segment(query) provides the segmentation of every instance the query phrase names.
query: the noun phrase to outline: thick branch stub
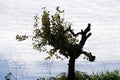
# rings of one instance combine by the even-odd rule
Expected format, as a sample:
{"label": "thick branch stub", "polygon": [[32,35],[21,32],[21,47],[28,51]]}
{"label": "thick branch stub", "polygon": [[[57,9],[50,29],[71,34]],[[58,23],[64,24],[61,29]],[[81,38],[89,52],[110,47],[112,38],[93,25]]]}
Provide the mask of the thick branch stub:
{"label": "thick branch stub", "polygon": [[[89,37],[93,34],[89,33],[87,32],[89,32],[91,28],[90,29],[91,25],[90,22],[85,30],[81,30],[81,34],[82,36],[79,44],[82,49],[88,37]],[[87,35],[87,33],[88,33],[88,34]]]}
{"label": "thick branch stub", "polygon": [[93,33],[89,33],[86,37],[87,38],[91,36],[92,34]]}
{"label": "thick branch stub", "polygon": [[83,54],[88,57],[88,60],[92,62],[95,60],[95,56],[92,55],[92,54],[85,51],[82,51]]}
{"label": "thick branch stub", "polygon": [[86,28],[84,32],[86,33],[90,31],[91,27],[90,29],[91,25],[92,24],[88,23],[88,27]]}

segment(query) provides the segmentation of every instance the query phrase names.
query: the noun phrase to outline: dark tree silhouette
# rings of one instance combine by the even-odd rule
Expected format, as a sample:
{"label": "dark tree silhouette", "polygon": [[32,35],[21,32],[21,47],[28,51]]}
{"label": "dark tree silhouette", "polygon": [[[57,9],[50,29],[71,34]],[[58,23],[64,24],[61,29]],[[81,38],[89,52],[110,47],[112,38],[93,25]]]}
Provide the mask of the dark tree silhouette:
{"label": "dark tree silhouette", "polygon": [[[95,56],[92,56],[92,54],[83,50],[83,46],[84,46],[86,41],[91,35],[90,31],[91,29],[91,24],[89,23],[87,27],[83,30],[79,31],[81,32],[75,33],[71,28],[71,24],[69,22],[65,22],[63,18],[61,16],[64,12],[64,10],[60,10],[57,6],[55,14],[51,15],[50,16],[50,12],[45,9],[43,10],[43,14],[41,20],[41,27],[39,21],[39,17],[37,15],[34,17],[35,21],[34,28],[34,35],[32,36],[33,44],[34,48],[38,50],[47,52],[49,56],[45,59],[49,59],[53,56],[56,56],[56,58],[62,58],[57,54],[60,54],[64,56],[69,59],[68,70],[68,80],[75,80],[75,61],[81,54],[85,54],[83,55],[87,56],[87,59],[92,62],[95,60]],[[29,36],[24,35],[22,36],[18,35],[17,34],[16,39],[20,41],[27,39]],[[79,40],[76,38],[80,35],[81,36],[81,40]],[[48,48],[48,46],[51,46],[51,48]]]}

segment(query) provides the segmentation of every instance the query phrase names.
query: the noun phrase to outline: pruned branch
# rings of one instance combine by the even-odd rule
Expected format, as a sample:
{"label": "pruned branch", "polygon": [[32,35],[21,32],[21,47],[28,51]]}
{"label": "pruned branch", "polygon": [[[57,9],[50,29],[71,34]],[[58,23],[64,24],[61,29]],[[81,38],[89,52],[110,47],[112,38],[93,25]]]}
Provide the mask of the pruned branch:
{"label": "pruned branch", "polygon": [[93,33],[89,33],[86,37],[87,38],[91,36],[92,34]]}
{"label": "pruned branch", "polygon": [[85,51],[82,51],[82,52],[86,57],[87,55],[88,60],[92,62],[95,60],[95,56],[92,55],[91,52],[89,53]]}
{"label": "pruned branch", "polygon": [[88,26],[84,31],[85,34],[90,31],[91,27],[90,29],[91,25],[92,24],[88,23]]}
{"label": "pruned branch", "polygon": [[89,32],[91,28],[90,27],[91,26],[90,22],[85,30],[81,30],[81,34],[82,36],[79,44],[82,49],[87,39],[88,38],[93,34],[91,33],[87,33]]}

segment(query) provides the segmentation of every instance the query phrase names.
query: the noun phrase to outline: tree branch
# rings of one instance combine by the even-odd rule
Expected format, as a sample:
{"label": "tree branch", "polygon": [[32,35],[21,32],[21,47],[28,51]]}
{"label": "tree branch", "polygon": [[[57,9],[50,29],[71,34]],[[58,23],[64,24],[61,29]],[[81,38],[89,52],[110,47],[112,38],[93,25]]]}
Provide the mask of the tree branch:
{"label": "tree branch", "polygon": [[[79,44],[82,49],[84,45],[88,37],[89,37],[93,34],[89,33],[87,32],[89,32],[91,28],[90,27],[91,26],[90,22],[85,30],[81,30],[81,34],[82,36]],[[88,33],[88,34],[87,35],[87,33]]]}
{"label": "tree branch", "polygon": [[89,33],[86,37],[87,38],[91,36],[92,34],[93,33]]}
{"label": "tree branch", "polygon": [[69,28],[68,28],[64,31],[68,31],[75,37],[79,36],[78,35],[82,33],[82,29],[81,32],[79,32],[75,34],[71,28],[71,26],[70,24]]}
{"label": "tree branch", "polygon": [[88,57],[88,60],[92,62],[95,60],[95,56],[92,55],[91,52],[89,53],[85,51],[82,51],[83,54]]}

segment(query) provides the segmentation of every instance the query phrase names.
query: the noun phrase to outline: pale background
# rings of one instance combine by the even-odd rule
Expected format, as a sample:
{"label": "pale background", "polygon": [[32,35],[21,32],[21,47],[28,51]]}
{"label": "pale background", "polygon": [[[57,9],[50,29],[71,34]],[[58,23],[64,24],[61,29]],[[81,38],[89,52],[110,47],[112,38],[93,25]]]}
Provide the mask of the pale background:
{"label": "pale background", "polygon": [[80,31],[81,29],[86,27],[88,23],[91,23],[91,31],[93,35],[89,38],[84,48],[85,50],[90,51],[96,56],[96,61],[92,63],[90,63],[87,61],[82,59],[82,57],[76,60],[76,70],[84,71],[89,73],[94,72],[109,70],[116,70],[114,69],[120,70],[120,17],[120,0],[67,0],[0,0],[0,80],[3,80],[5,75],[9,72],[12,72],[13,76],[19,80],[34,80],[40,77],[44,77],[55,76],[61,72],[67,72],[67,63],[68,63],[66,59],[61,61],[61,60],[52,59],[51,61],[44,61],[44,59],[46,55],[45,53],[40,53],[40,52],[33,49],[31,39],[21,42],[16,41],[15,38],[16,34],[32,34],[34,19],[33,17],[37,14],[40,16],[42,15],[42,7],[45,7],[53,13],[55,9],[56,6],[60,6],[60,8],[65,10],[64,16],[65,20],[69,21],[73,24],[72,28],[76,31]]}

